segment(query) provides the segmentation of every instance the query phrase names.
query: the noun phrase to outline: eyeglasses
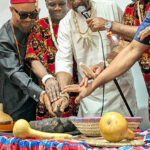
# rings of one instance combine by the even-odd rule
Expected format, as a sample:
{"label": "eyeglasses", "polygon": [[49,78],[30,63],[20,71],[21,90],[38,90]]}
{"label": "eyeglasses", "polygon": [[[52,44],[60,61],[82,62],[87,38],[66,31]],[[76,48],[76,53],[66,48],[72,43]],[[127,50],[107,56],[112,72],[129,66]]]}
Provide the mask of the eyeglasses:
{"label": "eyeglasses", "polygon": [[23,19],[21,20],[28,18],[29,17],[31,19],[36,19],[39,13],[38,12],[36,9],[34,11],[30,12],[20,12],[13,7],[13,8],[15,11],[20,17],[20,19]]}

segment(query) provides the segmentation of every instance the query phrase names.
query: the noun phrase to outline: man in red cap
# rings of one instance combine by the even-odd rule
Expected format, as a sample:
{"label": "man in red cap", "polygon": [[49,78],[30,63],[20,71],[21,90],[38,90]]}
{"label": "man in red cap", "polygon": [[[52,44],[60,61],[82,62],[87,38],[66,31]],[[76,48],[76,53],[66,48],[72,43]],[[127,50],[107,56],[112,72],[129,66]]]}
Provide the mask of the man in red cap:
{"label": "man in red cap", "polygon": [[14,121],[15,121],[21,118],[28,120],[26,121],[35,120],[36,104],[40,99],[43,103],[44,102],[49,112],[53,114],[48,96],[39,86],[37,86],[27,74],[27,71],[24,60],[26,49],[26,45],[29,33],[34,21],[38,16],[38,11],[36,5],[36,0],[10,0],[11,5],[10,10],[12,14],[12,18],[5,23],[0,30],[0,101],[4,106],[4,111],[13,117]]}

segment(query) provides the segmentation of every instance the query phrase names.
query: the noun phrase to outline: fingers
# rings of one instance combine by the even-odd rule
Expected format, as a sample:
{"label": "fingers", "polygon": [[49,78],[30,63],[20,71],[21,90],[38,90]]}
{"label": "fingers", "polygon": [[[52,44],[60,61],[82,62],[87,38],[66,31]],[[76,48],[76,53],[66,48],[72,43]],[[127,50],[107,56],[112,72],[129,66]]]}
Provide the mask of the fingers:
{"label": "fingers", "polygon": [[140,40],[141,42],[143,40],[150,35],[150,27],[148,27],[146,28],[139,33],[138,37]]}
{"label": "fingers", "polygon": [[51,102],[53,101],[53,97],[51,88],[49,87],[45,87],[46,93],[47,93],[49,97]]}
{"label": "fingers", "polygon": [[96,66],[91,66],[91,69],[95,74],[96,70],[100,67],[98,65],[94,65]]}
{"label": "fingers", "polygon": [[94,32],[96,32],[100,30],[102,31],[105,30],[105,26],[104,28],[106,21],[106,20],[100,17],[95,17],[97,18],[92,18],[87,20],[87,23],[90,29]]}
{"label": "fingers", "polygon": [[69,105],[69,100],[65,97],[63,97],[63,99],[62,103],[60,107],[60,111],[63,113],[66,107],[67,108]]}
{"label": "fingers", "polygon": [[81,87],[77,84],[75,84],[71,85],[65,86],[63,90],[62,89],[62,93],[69,92],[73,92],[77,93],[80,92]]}
{"label": "fingers", "polygon": [[86,20],[87,24],[88,24],[94,19],[90,18]]}
{"label": "fingers", "polygon": [[91,78],[93,77],[89,74],[89,73],[84,70],[83,72],[86,77],[90,79]]}
{"label": "fingers", "polygon": [[61,98],[60,97],[60,87],[58,83],[58,86],[55,87],[56,95],[57,95],[57,99]]}
{"label": "fingers", "polygon": [[47,94],[44,95],[44,100],[43,100],[46,107],[49,113],[52,117],[55,117],[56,115],[52,110],[52,108],[51,103]]}
{"label": "fingers", "polygon": [[95,73],[96,77],[103,71],[104,67],[102,66],[100,66],[96,71]]}
{"label": "fingers", "polygon": [[88,85],[88,80],[90,80],[86,77],[85,76],[84,85],[86,88]]}
{"label": "fingers", "polygon": [[62,101],[60,98],[59,100],[58,100],[54,102],[53,101],[52,107],[54,112],[57,113],[58,111],[58,106],[60,108]]}
{"label": "fingers", "polygon": [[56,79],[51,78],[47,80],[46,83],[45,88],[48,95],[51,101],[52,102],[53,102],[59,99],[60,97],[60,89],[58,81],[54,80]]}
{"label": "fingers", "polygon": [[84,77],[81,82],[80,85],[80,87],[84,86],[85,82],[85,78],[87,77]]}
{"label": "fingers", "polygon": [[79,95],[78,95],[75,100],[76,105],[77,104],[81,101],[83,97]]}

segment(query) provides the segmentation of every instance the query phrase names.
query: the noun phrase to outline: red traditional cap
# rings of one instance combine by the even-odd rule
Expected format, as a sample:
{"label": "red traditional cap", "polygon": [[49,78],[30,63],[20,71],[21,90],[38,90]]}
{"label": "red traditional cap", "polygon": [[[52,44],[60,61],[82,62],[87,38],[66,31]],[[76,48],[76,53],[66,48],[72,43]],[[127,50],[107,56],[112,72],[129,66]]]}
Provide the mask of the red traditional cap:
{"label": "red traditional cap", "polygon": [[10,3],[13,4],[28,3],[35,3],[37,1],[35,0],[10,0]]}

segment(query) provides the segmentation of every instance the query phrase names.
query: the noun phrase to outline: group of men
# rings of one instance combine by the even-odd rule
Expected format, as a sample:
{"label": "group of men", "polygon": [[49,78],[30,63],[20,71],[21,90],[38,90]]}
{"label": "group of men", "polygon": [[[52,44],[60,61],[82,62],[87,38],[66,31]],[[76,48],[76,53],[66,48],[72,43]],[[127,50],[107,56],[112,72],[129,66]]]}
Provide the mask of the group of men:
{"label": "group of men", "polygon": [[[58,115],[58,112],[63,113],[70,104],[69,96],[67,92],[79,92],[79,96],[75,99],[80,102],[78,116],[83,117],[100,116],[100,115],[110,111],[115,111],[120,113],[125,116],[130,116],[130,114],[124,103],[116,86],[112,80],[116,77],[118,82],[127,102],[135,117],[138,111],[136,98],[132,80],[133,80],[130,71],[127,71],[149,46],[149,37],[143,39],[143,33],[145,38],[149,33],[148,28],[150,11],[147,16],[136,33],[137,27],[138,26],[121,25],[122,13],[114,0],[102,0],[98,1],[94,0],[69,0],[71,8],[64,18],[59,23],[58,34],[58,38],[56,41],[55,30],[50,30],[51,32],[44,30],[46,34],[42,31],[42,35],[36,36],[31,36],[30,31],[35,28],[34,21],[38,19],[39,10],[36,4],[36,0],[10,0],[11,5],[10,10],[12,14],[12,18],[8,22],[4,24],[0,31],[0,74],[1,78],[0,83],[1,88],[0,93],[1,102],[4,104],[4,111],[12,116],[15,121],[21,118],[28,120],[35,120],[36,103],[39,101],[45,105],[49,113],[52,116]],[[132,39],[136,32],[135,39],[123,50],[120,53],[110,65],[103,71],[103,64],[105,60],[103,58],[103,50],[105,57],[111,53],[112,49],[107,34],[111,31],[121,36],[125,39]],[[33,37],[39,40],[44,33],[44,38],[49,38],[49,34],[52,41],[46,40],[46,46],[50,46],[53,45],[52,52],[57,49],[56,57],[54,57],[56,78],[55,80],[51,73],[48,69],[52,69],[50,64],[47,68],[48,58],[52,59],[53,55],[48,55],[49,47],[47,50],[43,49],[43,44],[45,47],[45,41],[39,44],[33,40],[32,43],[33,48],[27,50],[28,54],[26,55],[27,44],[31,39],[27,37]],[[97,74],[97,76],[92,82],[88,83],[88,77],[84,78],[83,70],[79,67],[81,62],[88,66],[93,66],[94,70]],[[64,8],[60,6],[66,6],[68,0],[57,0],[56,4],[53,0],[46,0],[47,4],[47,8],[54,6],[57,10],[55,16],[59,16],[59,12]],[[78,79],[84,85],[70,85],[73,74],[73,57],[77,65]],[[27,66],[29,62],[35,75],[39,77],[45,87],[45,89],[35,84],[37,81],[34,82],[35,77],[30,78],[30,72]],[[89,14],[90,18],[86,20],[82,15],[77,12],[78,6],[85,6]],[[47,26],[51,28],[51,24],[50,19],[46,20],[40,22],[41,26]],[[25,55],[29,57],[31,61],[25,62]],[[39,63],[34,64],[32,60],[35,60],[35,56]],[[43,55],[40,55],[42,51],[47,52]],[[97,31],[100,31],[101,36],[100,37]],[[148,126],[144,125],[144,129],[148,128]],[[104,87],[100,86],[107,82]],[[33,35],[39,34],[31,32]],[[46,24],[48,20],[50,24]],[[57,22],[54,17],[53,20]],[[144,29],[144,31],[139,32]]]}

